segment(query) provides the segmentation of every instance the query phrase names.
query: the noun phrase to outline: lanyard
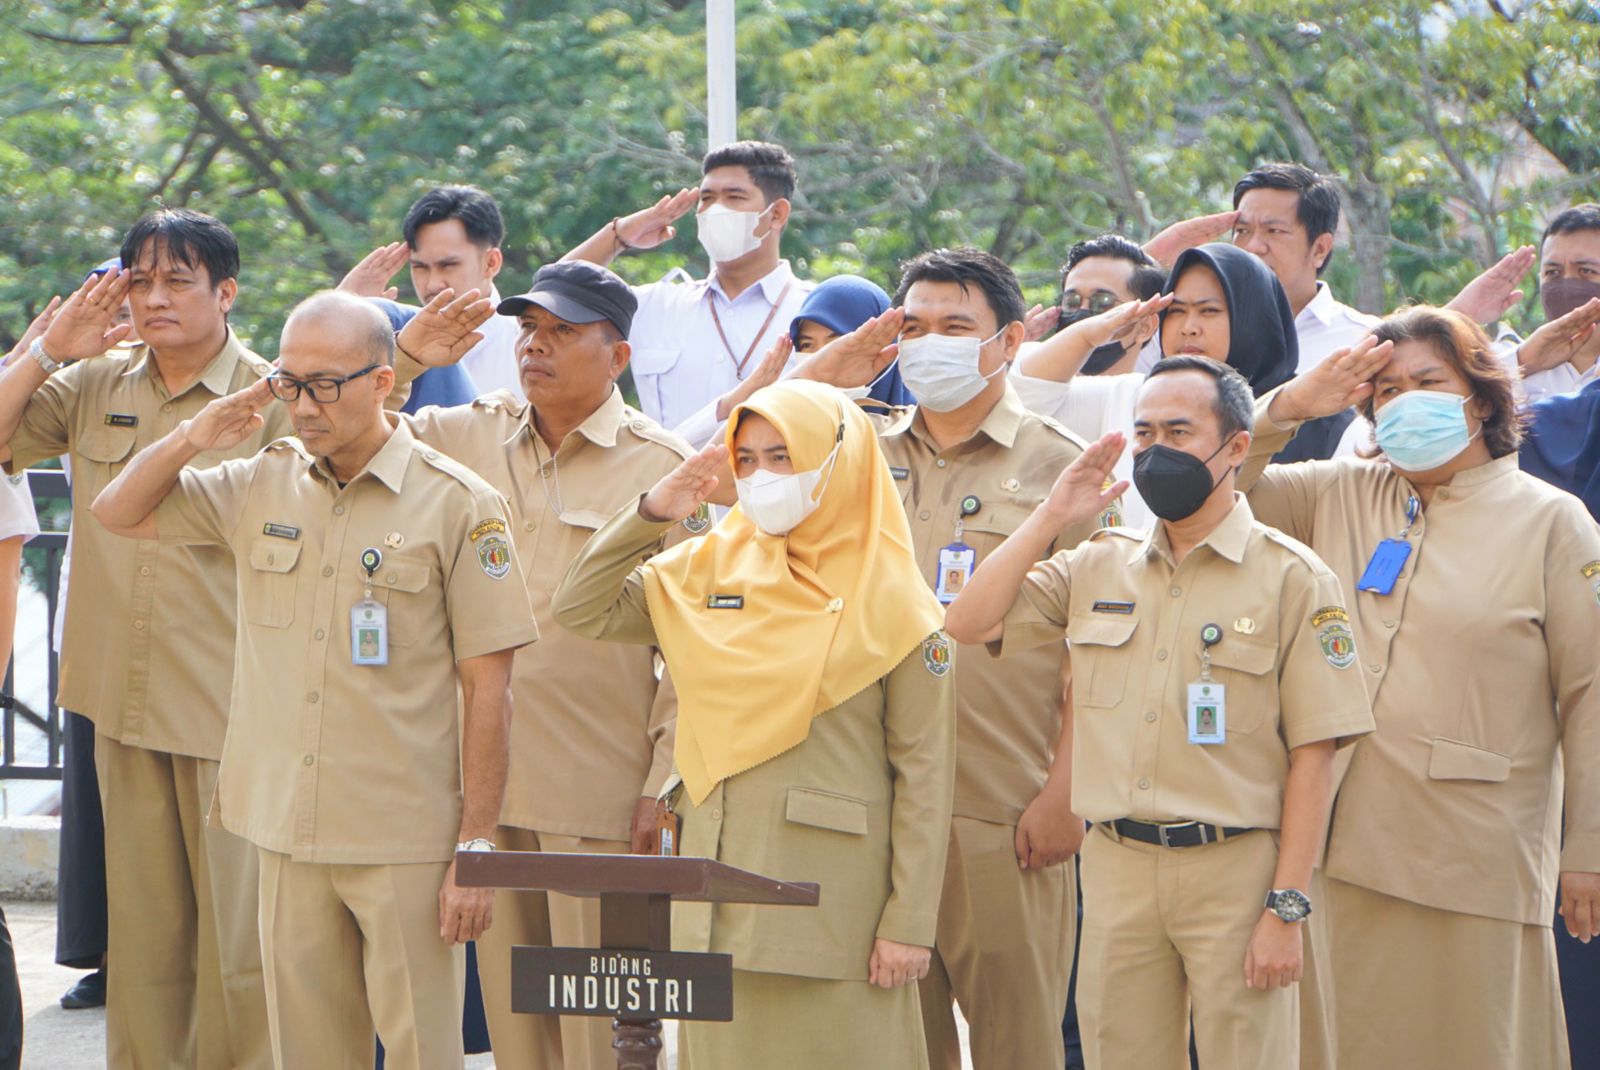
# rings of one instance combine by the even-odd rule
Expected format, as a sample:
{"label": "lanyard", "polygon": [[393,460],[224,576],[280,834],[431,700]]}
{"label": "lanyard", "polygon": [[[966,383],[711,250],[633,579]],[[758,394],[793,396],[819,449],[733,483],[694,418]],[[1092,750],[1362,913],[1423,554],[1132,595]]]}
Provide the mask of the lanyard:
{"label": "lanyard", "polygon": [[716,293],[710,293],[711,314],[721,341],[730,359],[735,362],[736,376],[742,380],[745,367],[774,320],[793,284],[792,278],[782,289],[776,301],[774,301],[768,315],[754,337],[743,358],[739,360],[728,340],[716,308]]}

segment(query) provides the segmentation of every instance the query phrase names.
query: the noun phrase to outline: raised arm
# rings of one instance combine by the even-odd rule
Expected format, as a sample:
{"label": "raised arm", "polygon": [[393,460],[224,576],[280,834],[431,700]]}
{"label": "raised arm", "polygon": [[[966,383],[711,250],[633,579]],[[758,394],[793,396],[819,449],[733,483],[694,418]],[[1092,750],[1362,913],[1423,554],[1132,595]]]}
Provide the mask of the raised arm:
{"label": "raised arm", "polygon": [[673,195],[663,197],[653,205],[625,217],[616,217],[588,239],[562,257],[562,261],[583,260],[607,267],[622,251],[652,249],[670,240],[678,233],[672,223],[694,208],[699,196],[699,188],[686,188]]}
{"label": "raised arm", "polygon": [[1058,382],[1071,381],[1096,347],[1111,342],[1126,342],[1147,318],[1157,314],[1172,302],[1172,294],[1162,294],[1145,301],[1130,301],[1068,326],[1018,359],[1017,371],[1030,377]]}
{"label": "raised arm", "polygon": [[114,534],[141,539],[159,538],[154,512],[176,485],[183,468],[202,452],[233,448],[264,425],[260,410],[273,401],[267,380],[262,379],[235,393],[209,402],[197,415],[179,424],[174,430],[137,455],[96,498],[90,508],[97,520]]}

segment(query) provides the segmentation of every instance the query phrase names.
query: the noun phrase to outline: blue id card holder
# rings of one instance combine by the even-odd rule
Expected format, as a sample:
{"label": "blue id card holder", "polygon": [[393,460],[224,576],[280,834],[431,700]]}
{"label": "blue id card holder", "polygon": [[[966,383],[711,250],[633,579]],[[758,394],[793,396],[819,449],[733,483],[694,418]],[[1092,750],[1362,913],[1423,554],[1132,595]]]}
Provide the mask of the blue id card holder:
{"label": "blue id card holder", "polygon": [[1386,539],[1380,542],[1356,585],[1357,590],[1386,596],[1392,593],[1397,580],[1414,548],[1408,538],[1420,512],[1420,500],[1413,494],[1406,503],[1406,527],[1398,538]]}

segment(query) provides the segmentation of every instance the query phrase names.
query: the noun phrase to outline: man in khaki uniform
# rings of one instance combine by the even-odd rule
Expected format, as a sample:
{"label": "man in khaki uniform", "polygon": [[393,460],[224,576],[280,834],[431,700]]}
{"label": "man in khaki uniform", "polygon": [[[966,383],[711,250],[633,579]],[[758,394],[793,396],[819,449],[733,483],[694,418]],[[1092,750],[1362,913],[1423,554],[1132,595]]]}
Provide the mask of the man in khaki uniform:
{"label": "man in khaki uniform", "polygon": [[[677,467],[691,452],[683,442],[626,404],[614,382],[628,364],[628,334],[636,304],[631,288],[611,271],[582,261],[542,267],[529,293],[500,302],[499,314],[519,318],[523,397],[499,390],[458,409],[427,408],[407,420],[417,438],[465,464],[509,499],[512,541],[524,568],[542,640],[518,653],[514,664],[510,771],[496,841],[498,847],[523,851],[625,853],[644,850],[653,827],[655,797],[672,767],[672,688],[658,681],[651,647],[596,642],[554,625],[550,597],[579,550],[608,518]],[[507,890],[496,897],[496,926],[478,942],[479,973],[494,1051],[504,1065],[603,1070],[615,1067],[611,1023],[607,1019],[513,1014],[510,997],[511,950],[515,945],[599,946],[599,900]],[[709,521],[696,516],[687,525],[702,531]]]}
{"label": "man in khaki uniform", "polygon": [[[0,378],[0,435],[12,473],[50,457],[69,455],[74,469],[74,568],[61,651],[60,703],[94,721],[96,761],[105,818],[108,923],[107,1064],[111,1067],[263,1068],[270,1060],[256,921],[256,860],[249,844],[205,822],[226,727],[235,620],[232,562],[213,549],[136,544],[110,535],[89,513],[89,504],[136,451],[157,440],[212,401],[258,381],[271,368],[234,335],[226,317],[237,293],[238,245],[219,220],[187,210],[164,210],[137,221],[123,241],[121,270],[91,276],[63,306],[28,358],[13,363]],[[203,468],[253,452],[290,429],[288,413],[278,406],[233,446],[197,454],[191,463]],[[102,358],[130,329],[113,324],[127,299],[142,344]]]}
{"label": "man in khaki uniform", "polygon": [[[358,298],[331,292],[302,302],[284,327],[279,373],[212,404],[137,457],[94,503],[95,514],[110,530],[170,545],[216,546],[231,551],[238,579],[240,624],[231,711],[215,802],[221,823],[257,846],[261,870],[260,929],[274,1059],[278,1067],[357,1066],[370,1058],[374,1023],[392,1068],[460,1067],[464,944],[488,928],[493,893],[455,885],[454,851],[491,849],[505,778],[512,653],[537,637],[512,541],[504,499],[467,469],[423,445],[382,410],[393,382],[393,333],[379,310]],[[274,392],[288,404],[299,439],[278,440],[256,455],[202,472],[183,467],[202,449],[231,448],[258,426]]]}
{"label": "man in khaki uniform", "polygon": [[1174,1070],[1187,1066],[1187,1026],[1192,1014],[1201,1065],[1276,1070],[1297,1064],[1300,923],[1312,906],[1303,893],[1327,826],[1335,746],[1371,731],[1372,721],[1337,580],[1307,548],[1256,522],[1234,487],[1234,471],[1248,451],[1253,407],[1249,385],[1235,371],[1199,358],[1180,358],[1160,363],[1142,392],[1136,417],[1135,481],[1161,524],[1147,534],[1118,528],[1098,533],[1086,546],[1037,561],[1056,531],[1099,512],[1123,485],[1103,489],[1123,446],[1121,433],[1108,434],[1062,475],[1048,499],[982,567],[947,613],[950,633],[1003,654],[1067,637],[1074,647],[1074,807],[1094,824],[1083,859],[1085,909],[1079,1003],[1087,1060],[1096,1069]]}
{"label": "man in khaki uniform", "polygon": [[[959,1070],[962,1056],[951,1003],[959,1002],[969,1023],[972,1064],[979,1070],[1062,1064],[1064,1056],[1060,1024],[1070,981],[1078,903],[1070,859],[1083,841],[1084,825],[1071,808],[1070,720],[1060,716],[1064,649],[1059,645],[1030,651],[1015,663],[997,667],[978,650],[964,653],[956,680],[958,717],[955,804],[933,966],[919,987],[932,1067]],[[899,307],[801,365],[794,374],[853,388],[873,376],[880,345],[900,330],[900,373],[920,404],[878,417],[880,441],[906,510],[922,575],[943,602],[953,601],[972,569],[1014,532],[1046,496],[1057,475],[1082,452],[1082,443],[1056,423],[1026,411],[1004,375],[1024,338],[1024,300],[1015,276],[1002,261],[976,249],[954,249],[925,254],[907,264],[895,302]],[[1092,517],[1059,531],[1040,555],[1077,545],[1099,525]],[[958,361],[944,353],[965,348]]]}

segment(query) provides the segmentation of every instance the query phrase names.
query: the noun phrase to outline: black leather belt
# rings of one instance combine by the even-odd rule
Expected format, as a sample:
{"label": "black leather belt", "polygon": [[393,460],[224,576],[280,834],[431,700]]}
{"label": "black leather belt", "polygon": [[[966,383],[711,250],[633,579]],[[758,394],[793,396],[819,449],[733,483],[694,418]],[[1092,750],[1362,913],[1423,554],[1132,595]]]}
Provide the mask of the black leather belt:
{"label": "black leather belt", "polygon": [[1256,830],[1251,828],[1220,827],[1193,821],[1167,824],[1148,823],[1131,819],[1120,819],[1105,823],[1121,837],[1159,846],[1174,848],[1194,847],[1225,840]]}

